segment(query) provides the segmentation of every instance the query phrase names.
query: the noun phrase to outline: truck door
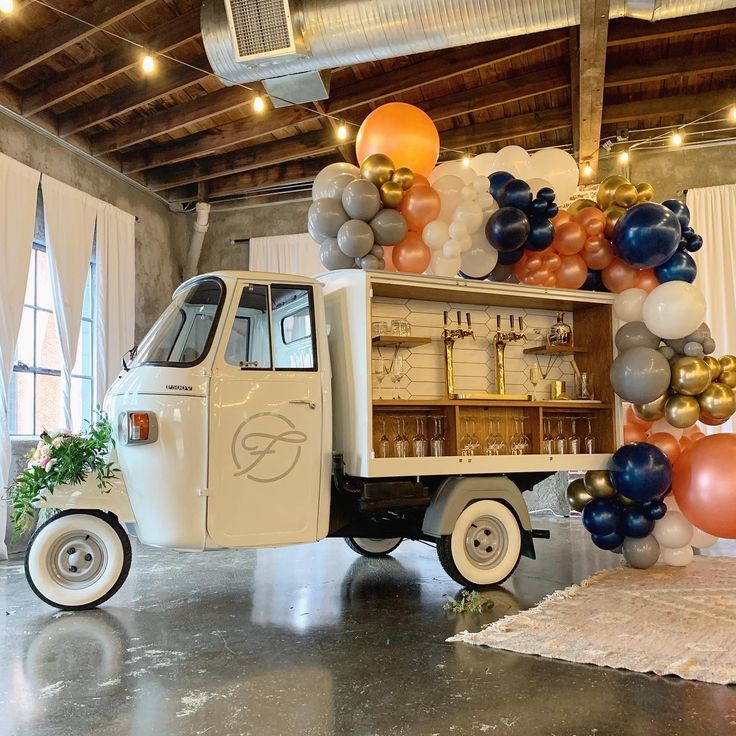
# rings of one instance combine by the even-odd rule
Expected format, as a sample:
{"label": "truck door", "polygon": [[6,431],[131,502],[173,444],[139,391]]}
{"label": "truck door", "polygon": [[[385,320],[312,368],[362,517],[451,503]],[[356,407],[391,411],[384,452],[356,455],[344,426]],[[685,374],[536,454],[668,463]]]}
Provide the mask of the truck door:
{"label": "truck door", "polygon": [[238,286],[215,362],[211,384],[210,427],[210,463],[207,522],[208,535],[218,544],[229,547],[282,545],[316,540],[323,464],[323,401],[315,324],[315,295],[310,284],[264,284],[252,283]]}

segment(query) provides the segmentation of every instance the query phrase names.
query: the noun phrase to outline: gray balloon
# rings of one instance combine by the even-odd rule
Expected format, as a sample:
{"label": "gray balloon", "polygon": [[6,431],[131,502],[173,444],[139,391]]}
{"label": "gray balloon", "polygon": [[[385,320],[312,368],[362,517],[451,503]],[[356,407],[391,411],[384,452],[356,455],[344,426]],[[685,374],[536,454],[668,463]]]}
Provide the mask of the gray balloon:
{"label": "gray balloon", "polygon": [[711,337],[703,338],[702,344],[703,350],[706,355],[714,353],[716,349],[716,344],[715,340]]}
{"label": "gray balloon", "polygon": [[664,356],[668,360],[670,360],[678,355],[674,350],[674,349],[667,345],[663,345],[658,348],[658,352]]}
{"label": "gray balloon", "polygon": [[408,232],[408,226],[406,221],[402,214],[394,209],[387,208],[380,211],[371,219],[369,224],[373,230],[375,237],[375,241],[380,245],[394,245],[402,241]]}
{"label": "gray balloon", "polygon": [[654,565],[658,560],[660,553],[660,546],[652,534],[642,538],[627,537],[623,543],[623,554],[626,561],[631,567],[639,569],[646,569]]}
{"label": "gray balloon", "polygon": [[626,401],[637,404],[652,402],[666,392],[670,384],[671,376],[670,365],[665,357],[655,349],[644,347],[635,347],[619,354],[613,362],[610,369],[610,379],[616,394]]}
{"label": "gray balloon", "polygon": [[616,334],[615,338],[616,348],[621,352],[637,347],[645,347],[655,349],[660,345],[660,338],[652,333],[642,321],[625,323]]}
{"label": "gray balloon", "polygon": [[384,258],[384,249],[381,245],[375,244],[371,250],[369,254],[374,256],[380,260]]}
{"label": "gray balloon", "polygon": [[308,218],[307,229],[308,233],[310,236],[317,244],[322,245],[328,238],[328,236],[321,235],[321,234],[315,231],[312,223]]}
{"label": "gray balloon", "polygon": [[360,258],[367,255],[371,250],[374,244],[374,236],[371,227],[365,222],[361,220],[351,219],[344,223],[339,229],[337,236],[337,242],[340,249],[344,254],[353,258]]}
{"label": "gray balloon", "polygon": [[373,255],[369,254],[359,259],[359,266],[364,270],[380,270],[380,259]]}
{"label": "gray balloon", "polygon": [[323,266],[329,270],[350,269],[355,267],[354,259],[347,256],[339,249],[336,238],[327,238],[320,248],[320,260]]}
{"label": "gray balloon", "polygon": [[313,202],[308,211],[308,230],[311,234],[312,231],[324,237],[336,237],[339,229],[349,218],[339,201],[335,199],[326,198],[322,198]]}
{"label": "gray balloon", "polygon": [[[696,342],[703,345],[704,341],[708,341],[712,339],[710,329],[707,323],[702,323],[697,329],[688,335],[682,338],[665,340],[665,343],[674,349],[678,353],[685,354],[685,345],[690,342]],[[709,351],[703,350],[707,353]],[[715,349],[715,345],[712,347]]]}
{"label": "gray balloon", "polygon": [[686,356],[697,357],[701,357],[704,355],[704,351],[703,346],[698,342],[692,341],[685,344],[684,349],[684,353]]}
{"label": "gray balloon", "polygon": [[366,222],[370,221],[378,212],[381,206],[380,192],[373,183],[364,179],[356,179],[345,186],[341,199],[343,208],[352,219],[362,220]]}

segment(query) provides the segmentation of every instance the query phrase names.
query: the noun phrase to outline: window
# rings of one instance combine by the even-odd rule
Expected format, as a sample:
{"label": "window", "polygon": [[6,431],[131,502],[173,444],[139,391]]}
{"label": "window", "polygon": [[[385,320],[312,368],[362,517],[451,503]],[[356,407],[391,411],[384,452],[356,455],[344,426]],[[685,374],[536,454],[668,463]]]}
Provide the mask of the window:
{"label": "window", "polygon": [[271,289],[271,305],[274,328],[275,365],[277,370],[316,370],[313,322],[314,311],[311,287],[274,286]]}
{"label": "window", "polygon": [[243,288],[225,353],[225,362],[246,369],[271,369],[271,346],[269,330],[268,297],[268,286],[248,285]]}
{"label": "window", "polygon": [[[55,319],[46,249],[41,243],[34,243],[32,253],[20,330],[11,379],[9,398],[9,430],[12,435],[37,435],[44,429],[62,428],[64,424],[61,369],[62,359],[60,343]],[[74,430],[81,429],[85,421],[91,421],[94,403],[93,370],[95,311],[94,298],[94,263],[91,263],[85,287],[81,328],[75,363],[72,370],[71,402]]]}

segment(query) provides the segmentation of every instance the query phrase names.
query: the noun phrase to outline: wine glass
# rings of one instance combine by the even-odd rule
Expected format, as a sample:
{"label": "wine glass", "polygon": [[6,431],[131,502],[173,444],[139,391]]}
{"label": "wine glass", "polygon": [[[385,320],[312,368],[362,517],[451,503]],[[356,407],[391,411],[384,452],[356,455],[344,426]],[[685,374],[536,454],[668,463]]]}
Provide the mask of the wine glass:
{"label": "wine glass", "polygon": [[386,433],[386,416],[379,416],[379,421],[381,425],[381,435],[378,442],[378,454],[379,458],[388,458],[390,455],[390,443]]}
{"label": "wine glass", "polygon": [[592,432],[592,417],[587,417],[587,435],[585,436],[583,441],[586,454],[595,454],[595,437]]}
{"label": "wine glass", "polygon": [[383,356],[379,352],[378,358],[373,363],[373,375],[377,384],[379,388],[379,399],[380,397],[380,386],[387,374],[385,363]]}
{"label": "wine glass", "polygon": [[563,418],[558,418],[557,433],[553,440],[554,454],[566,454],[567,448],[566,439],[563,432]]}
{"label": "wine glass", "polygon": [[494,443],[496,451],[495,454],[500,455],[505,454],[508,452],[505,440],[503,435],[501,432],[501,419],[497,416],[494,420]]}
{"label": "wine glass", "polygon": [[403,356],[397,354],[394,358],[391,371],[392,375],[392,382],[396,383],[400,382],[403,377],[405,373],[405,365]]}
{"label": "wine glass", "polygon": [[530,381],[533,386],[533,400],[537,402],[537,386],[541,379],[542,378],[540,366],[536,364],[531,365],[529,371],[529,375]]}
{"label": "wine glass", "polygon": [[568,440],[568,449],[570,454],[579,454],[581,447],[580,437],[577,435],[576,428],[576,424],[579,418],[580,417],[570,417],[571,427],[571,434]]}
{"label": "wine glass", "polygon": [[493,419],[489,416],[486,417],[487,423],[487,434],[482,446],[483,452],[487,455],[494,455],[498,454],[496,450],[495,437],[493,430]]}
{"label": "wine glass", "polygon": [[474,454],[473,449],[473,441],[471,436],[470,423],[469,418],[465,417],[463,423],[464,429],[464,433],[460,441],[460,454],[464,456]]}
{"label": "wine glass", "polygon": [[409,456],[409,441],[405,434],[405,419],[401,416],[395,416],[397,433],[394,439],[394,453],[395,457],[404,458]]}
{"label": "wine glass", "polygon": [[428,440],[425,431],[425,416],[416,416],[416,432],[413,441],[413,453],[415,457],[426,457],[428,453]]}
{"label": "wine glass", "polygon": [[520,421],[522,444],[522,454],[529,454],[531,451],[531,440],[526,430],[526,416],[520,416]]}
{"label": "wine glass", "polygon": [[443,431],[442,421],[442,417],[435,416],[433,419],[433,433],[430,439],[430,452],[433,457],[440,457],[445,455],[445,439]]}
{"label": "wine glass", "polygon": [[548,455],[554,454],[554,438],[551,431],[551,419],[545,419],[544,422],[543,447],[543,454]]}
{"label": "wine glass", "polygon": [[524,436],[522,431],[520,417],[516,416],[513,418],[514,424],[514,433],[510,439],[511,453],[513,455],[520,455],[524,454]]}

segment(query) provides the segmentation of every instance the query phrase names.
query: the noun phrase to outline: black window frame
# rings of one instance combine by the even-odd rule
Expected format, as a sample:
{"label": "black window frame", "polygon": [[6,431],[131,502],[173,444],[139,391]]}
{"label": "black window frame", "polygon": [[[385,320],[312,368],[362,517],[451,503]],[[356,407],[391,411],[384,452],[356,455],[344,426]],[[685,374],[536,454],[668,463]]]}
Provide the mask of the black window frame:
{"label": "black window frame", "polygon": [[[269,301],[270,323],[272,331],[275,326],[273,323],[273,305],[272,288],[295,289],[300,289],[308,292],[308,298],[310,322],[311,334],[309,337],[311,341],[313,360],[313,366],[310,368],[303,368],[290,366],[285,368],[273,367],[276,372],[317,372],[319,369],[319,363],[317,350],[314,290],[312,284],[290,283],[273,283],[269,285]],[[273,351],[273,338],[272,340],[272,353]],[[278,326],[282,329],[282,325]],[[275,362],[272,357],[272,362]]]}

